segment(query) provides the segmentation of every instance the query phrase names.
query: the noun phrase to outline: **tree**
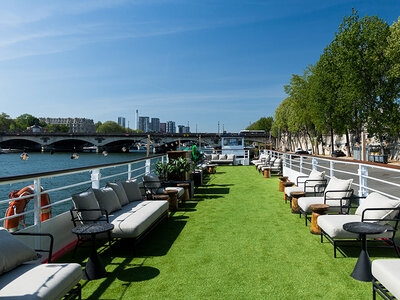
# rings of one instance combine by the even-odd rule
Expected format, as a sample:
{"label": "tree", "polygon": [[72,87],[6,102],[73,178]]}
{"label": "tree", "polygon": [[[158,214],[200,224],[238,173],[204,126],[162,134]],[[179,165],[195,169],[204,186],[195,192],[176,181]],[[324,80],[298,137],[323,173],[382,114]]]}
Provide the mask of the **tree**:
{"label": "tree", "polygon": [[25,131],[27,128],[36,124],[38,125],[39,124],[39,120],[35,117],[29,114],[23,114],[19,116],[18,116],[15,121],[16,121],[16,125],[17,129],[22,130],[20,131]]}
{"label": "tree", "polygon": [[246,128],[248,130],[265,130],[263,131],[268,132],[271,130],[273,122],[273,117],[261,117],[261,118]]}
{"label": "tree", "polygon": [[96,132],[101,133],[125,133],[127,129],[121,126],[117,123],[113,121],[106,121],[97,128]]}
{"label": "tree", "polygon": [[3,113],[0,114],[0,132],[5,132],[9,131],[10,127],[10,126],[12,123],[12,118],[11,120],[10,116],[3,112]]}

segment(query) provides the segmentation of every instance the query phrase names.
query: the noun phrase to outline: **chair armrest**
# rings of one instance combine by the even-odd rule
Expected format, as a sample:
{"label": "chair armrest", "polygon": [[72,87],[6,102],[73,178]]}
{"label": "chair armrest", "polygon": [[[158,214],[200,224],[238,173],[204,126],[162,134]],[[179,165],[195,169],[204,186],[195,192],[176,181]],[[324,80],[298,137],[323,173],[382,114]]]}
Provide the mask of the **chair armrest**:
{"label": "chair armrest", "polygon": [[106,217],[106,222],[109,223],[109,217],[108,212],[104,209],[82,209],[72,208],[71,207],[70,212],[72,219],[73,224],[74,222],[74,226],[77,226],[76,223],[77,220],[82,221],[91,221],[89,222],[104,221],[102,220],[96,219],[98,220],[83,220],[79,219],[79,215],[77,213],[77,217],[74,216],[74,212],[94,211],[100,211],[102,215]]}
{"label": "chair armrest", "polygon": [[[314,187],[314,191],[315,195],[317,193],[323,193],[327,185],[326,181],[325,183],[315,185]],[[322,192],[318,192],[319,187],[320,188],[323,188],[323,191]]]}
{"label": "chair armrest", "polygon": [[41,236],[48,237],[49,239],[49,248],[47,249],[35,249],[36,252],[46,252],[48,253],[48,257],[47,261],[49,264],[52,260],[52,256],[54,243],[54,236],[49,233],[42,233],[24,232],[14,232],[13,235],[30,236]]}
{"label": "chair armrest", "polygon": [[366,211],[387,210],[396,210],[400,212],[400,207],[393,208],[393,207],[391,208],[368,208],[364,209],[362,213],[362,217],[361,221],[364,222],[365,220],[370,221],[396,221],[396,225],[394,230],[397,230],[397,226],[399,221],[400,221],[400,214],[398,213],[397,212],[397,217],[390,219],[384,218],[386,219],[373,219],[365,218],[365,213]]}
{"label": "chair armrest", "polygon": [[324,192],[324,203],[327,204],[328,204],[327,201],[340,200],[340,211],[343,212],[343,208],[348,208],[348,206],[347,205],[343,205],[343,201],[345,201],[351,197],[350,195],[350,197],[346,196],[348,197],[333,198],[327,199],[327,194],[331,193],[340,192],[351,193],[352,196],[354,192],[353,188],[348,190],[332,190]]}

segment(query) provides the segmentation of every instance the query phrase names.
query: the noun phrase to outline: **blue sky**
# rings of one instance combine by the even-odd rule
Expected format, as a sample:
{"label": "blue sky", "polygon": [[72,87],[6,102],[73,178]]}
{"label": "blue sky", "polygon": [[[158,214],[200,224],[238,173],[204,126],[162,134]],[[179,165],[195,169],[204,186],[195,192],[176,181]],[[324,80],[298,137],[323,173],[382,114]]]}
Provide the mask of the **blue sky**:
{"label": "blue sky", "polygon": [[292,73],[300,74],[307,65],[316,62],[323,49],[332,39],[344,15],[349,15],[353,6],[362,15],[377,15],[391,24],[400,16],[400,1],[268,1],[250,0],[234,1],[203,0],[191,1],[168,0],[24,1],[12,0],[0,2],[0,109],[13,117],[26,113],[41,117],[88,117],[96,121],[117,120],[118,115],[126,117],[132,129],[135,109],[139,109],[139,115],[158,117],[163,121],[173,120],[180,124],[189,123],[193,132],[197,123],[199,132],[216,132],[218,120],[228,131],[237,132],[262,116],[273,116],[275,109],[284,98],[283,85],[288,83]]}

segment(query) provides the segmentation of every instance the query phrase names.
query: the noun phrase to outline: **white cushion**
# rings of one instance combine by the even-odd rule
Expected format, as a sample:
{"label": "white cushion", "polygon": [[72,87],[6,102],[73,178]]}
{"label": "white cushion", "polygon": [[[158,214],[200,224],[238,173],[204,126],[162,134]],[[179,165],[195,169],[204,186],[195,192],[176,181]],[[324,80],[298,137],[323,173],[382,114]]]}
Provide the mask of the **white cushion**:
{"label": "white cushion", "polygon": [[123,206],[129,203],[129,201],[125,191],[122,185],[123,184],[120,184],[108,182],[106,185],[109,187],[111,187],[117,195],[121,206]]}
{"label": "white cushion", "polygon": [[109,214],[114,211],[121,209],[121,205],[117,195],[111,187],[104,187],[106,188],[94,189],[93,190],[93,191],[99,204],[100,208],[106,210],[108,214]]}
{"label": "white cushion", "polygon": [[372,262],[372,269],[371,267],[372,274],[390,293],[398,299],[400,299],[400,259],[377,259]]}
{"label": "white cushion", "polygon": [[[290,193],[293,192],[304,192],[304,187],[300,186],[292,186],[290,187],[286,187],[285,190],[285,194],[288,196],[290,196]],[[306,187],[306,193],[314,193],[314,188],[312,187]]]}
{"label": "white cushion", "polygon": [[226,160],[226,155],[224,154],[220,154],[218,159],[221,160]]}
{"label": "white cushion", "polygon": [[[359,237],[359,235],[354,233],[349,232],[343,229],[343,225],[350,222],[361,222],[361,216],[357,215],[337,215],[331,214],[333,215],[323,215],[318,217],[317,223],[327,234],[333,238],[340,239],[355,239]],[[371,235],[367,235],[368,238],[388,238],[393,236],[393,232],[388,231],[381,234]]]}
{"label": "white cushion", "polygon": [[[324,197],[320,196],[316,196],[318,197],[302,197],[298,199],[298,204],[304,212],[309,213],[313,212],[312,211],[310,207],[314,204],[327,204],[329,205],[328,211],[331,212],[340,212],[340,200],[327,200],[326,203],[324,201]],[[345,201],[343,201],[343,206],[345,203]]]}
{"label": "white cushion", "polygon": [[135,179],[127,181],[125,181],[121,182],[122,185],[126,193],[127,197],[130,202],[142,200],[142,197],[137,180]]}
{"label": "white cushion", "polygon": [[228,154],[227,156],[227,160],[234,160],[235,156],[235,154]]}
{"label": "white cushion", "polygon": [[[329,182],[325,190],[325,193],[329,191],[344,190],[342,191],[348,190],[350,189],[353,181],[353,179],[345,180],[339,179],[335,177],[332,177]],[[327,194],[327,199],[340,199],[344,197],[349,197],[351,194],[351,192],[333,192]],[[340,204],[339,200],[335,206],[339,206]],[[331,203],[326,203],[328,204],[332,203],[334,202],[329,202]]]}
{"label": "white cushion", "polygon": [[98,202],[92,190],[91,190],[77,194],[73,194],[72,197],[73,203],[74,201],[75,208],[80,209],[99,209],[98,211],[84,211],[79,213],[81,216],[83,220],[96,220],[102,216],[102,213],[100,212],[100,207]]}
{"label": "white cushion", "polygon": [[212,154],[211,156],[211,160],[218,160],[218,154]]}
{"label": "white cushion", "polygon": [[178,191],[177,196],[178,198],[182,196],[184,193],[184,188],[180,187],[166,187],[165,190],[176,190]]}
{"label": "white cushion", "polygon": [[[390,199],[387,197],[376,192],[370,194],[364,199],[361,202],[355,213],[357,215],[362,216],[363,211],[367,208],[389,208],[388,210],[374,210],[365,212],[364,219],[383,219],[387,218],[390,219],[394,218],[398,211],[396,210],[391,210],[389,209],[399,207],[400,201],[398,200]],[[376,221],[370,221],[373,222],[378,222]]]}
{"label": "white cushion", "polygon": [[308,177],[308,179],[316,180],[320,180],[324,179],[325,175],[325,171],[321,172],[314,170],[312,170]]}
{"label": "white cushion", "polygon": [[5,229],[0,227],[0,274],[7,272],[15,268],[25,262],[33,260],[37,258],[37,254],[34,249],[33,249],[22,242],[17,238],[11,234]]}
{"label": "white cushion", "polygon": [[138,201],[132,202],[125,206],[120,210],[115,212],[109,216],[110,223],[114,224],[114,228],[111,232],[113,237],[122,238],[136,238],[146,230],[155,221],[164,213],[168,210],[168,201],[159,200],[157,201]]}
{"label": "white cushion", "polygon": [[60,264],[50,263],[52,264],[24,264],[13,270],[4,274],[0,278],[0,298],[11,299],[48,299],[46,300],[60,299],[78,283],[82,278],[82,269],[81,265],[76,263]]}

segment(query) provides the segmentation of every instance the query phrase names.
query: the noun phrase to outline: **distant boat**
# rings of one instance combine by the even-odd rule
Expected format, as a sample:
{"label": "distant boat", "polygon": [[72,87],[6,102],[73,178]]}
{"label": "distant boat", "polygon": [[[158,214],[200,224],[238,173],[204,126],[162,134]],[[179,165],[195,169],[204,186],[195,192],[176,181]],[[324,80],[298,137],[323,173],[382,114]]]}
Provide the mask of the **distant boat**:
{"label": "distant boat", "polygon": [[[147,145],[145,144],[143,145],[135,145],[131,148],[129,150],[130,153],[147,153]],[[154,149],[152,145],[150,145],[149,150],[150,153],[153,153],[154,151]]]}
{"label": "distant boat", "polygon": [[95,153],[97,151],[97,147],[95,146],[85,146],[87,147],[83,147],[82,152],[89,153]]}

